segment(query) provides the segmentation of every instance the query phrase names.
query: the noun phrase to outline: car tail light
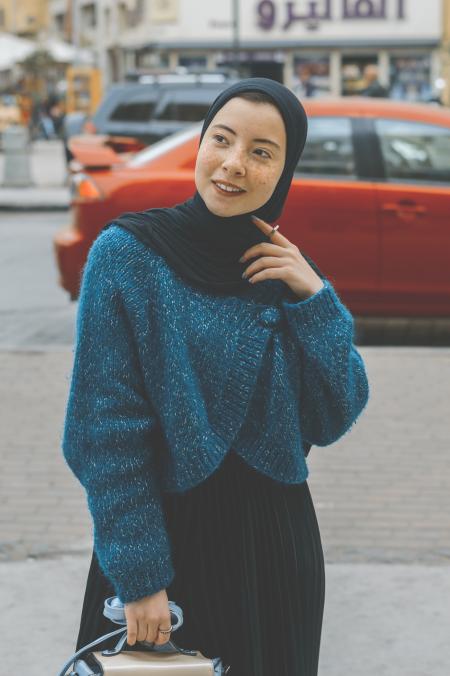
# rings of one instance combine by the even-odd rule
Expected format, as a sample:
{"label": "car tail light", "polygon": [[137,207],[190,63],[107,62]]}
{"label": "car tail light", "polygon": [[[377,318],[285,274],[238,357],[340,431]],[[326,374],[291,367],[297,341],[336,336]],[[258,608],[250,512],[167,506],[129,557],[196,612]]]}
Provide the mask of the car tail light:
{"label": "car tail light", "polygon": [[83,133],[90,134],[95,134],[97,133],[97,129],[92,121],[88,119],[89,120],[86,120],[83,126]]}
{"label": "car tail light", "polygon": [[71,178],[71,196],[73,201],[97,201],[103,199],[103,194],[93,179],[88,175],[80,172],[75,174]]}

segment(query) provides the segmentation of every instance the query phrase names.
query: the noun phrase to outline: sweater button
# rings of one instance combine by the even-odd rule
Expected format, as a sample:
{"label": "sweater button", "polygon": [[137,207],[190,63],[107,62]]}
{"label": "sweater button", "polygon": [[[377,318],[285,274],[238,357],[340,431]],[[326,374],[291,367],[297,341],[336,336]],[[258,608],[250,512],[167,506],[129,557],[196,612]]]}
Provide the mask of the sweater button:
{"label": "sweater button", "polygon": [[280,320],[280,311],[275,308],[270,308],[265,310],[261,313],[259,318],[260,322],[263,326],[274,326],[278,324]]}

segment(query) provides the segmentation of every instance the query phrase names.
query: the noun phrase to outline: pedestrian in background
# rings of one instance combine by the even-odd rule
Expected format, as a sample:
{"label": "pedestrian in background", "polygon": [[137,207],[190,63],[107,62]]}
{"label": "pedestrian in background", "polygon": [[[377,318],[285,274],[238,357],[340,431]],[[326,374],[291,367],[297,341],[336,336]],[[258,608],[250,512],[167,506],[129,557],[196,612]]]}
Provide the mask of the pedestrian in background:
{"label": "pedestrian in background", "polygon": [[376,65],[372,64],[369,64],[365,66],[363,73],[363,84],[362,88],[358,90],[358,95],[384,98],[388,97],[389,93],[387,89],[378,81],[378,69]]}
{"label": "pedestrian in background", "polygon": [[196,194],[174,207],[127,213],[107,224],[91,248],[83,275],[78,312],[75,356],[62,443],[65,459],[85,489],[94,527],[94,546],[83,604],[77,649],[115,627],[102,615],[104,599],[117,594],[125,604],[129,647],[143,640],[164,644],[170,637],[169,598],[184,610],[184,623],[174,637],[176,643],[231,664],[230,676],[317,676],[325,592],[325,568],[319,528],[308,484],[306,457],[312,445],[327,446],[350,429],[368,401],[368,383],[364,363],[353,343],[353,317],[317,265],[274,226],[281,213],[307,134],[307,118],[300,101],[286,86],[264,78],[249,78],[232,85],[216,98],[205,117],[195,169]]}

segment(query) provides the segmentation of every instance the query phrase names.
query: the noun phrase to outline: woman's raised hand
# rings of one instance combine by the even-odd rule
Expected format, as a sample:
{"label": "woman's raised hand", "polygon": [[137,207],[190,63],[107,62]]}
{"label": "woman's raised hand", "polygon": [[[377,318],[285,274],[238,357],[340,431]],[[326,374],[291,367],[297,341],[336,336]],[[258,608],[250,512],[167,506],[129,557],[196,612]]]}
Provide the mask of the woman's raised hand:
{"label": "woman's raised hand", "polygon": [[169,629],[171,625],[171,617],[167,593],[165,588],[152,595],[144,597],[134,602],[125,603],[125,615],[127,622],[127,642],[130,646],[134,645],[136,641],[142,641],[153,642],[159,645],[166,643],[171,639],[171,633],[167,634],[159,633],[159,629]]}
{"label": "woman's raised hand", "polygon": [[243,276],[247,278],[249,282],[253,283],[267,279],[282,279],[300,299],[305,299],[319,291],[325,285],[320,277],[307,262],[300,252],[299,248],[278,231],[272,235],[272,226],[256,216],[252,216],[253,223],[265,234],[271,236],[271,242],[262,242],[252,246],[243,253],[240,262],[244,262],[249,259],[257,258],[245,268]]}

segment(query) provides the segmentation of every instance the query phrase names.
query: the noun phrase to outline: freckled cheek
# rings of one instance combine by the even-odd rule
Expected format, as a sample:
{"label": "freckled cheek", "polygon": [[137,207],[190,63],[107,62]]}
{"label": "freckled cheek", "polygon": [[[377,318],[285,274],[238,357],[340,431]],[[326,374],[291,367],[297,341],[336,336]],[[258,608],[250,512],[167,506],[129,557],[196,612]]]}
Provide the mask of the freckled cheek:
{"label": "freckled cheek", "polygon": [[274,190],[279,178],[277,172],[269,173],[262,171],[257,170],[254,174],[254,183],[257,187],[259,191],[264,192],[269,192]]}
{"label": "freckled cheek", "polygon": [[211,174],[218,164],[219,161],[217,157],[217,154],[210,150],[204,149],[201,155],[199,155],[197,163],[198,165],[199,171],[203,176],[207,176]]}

